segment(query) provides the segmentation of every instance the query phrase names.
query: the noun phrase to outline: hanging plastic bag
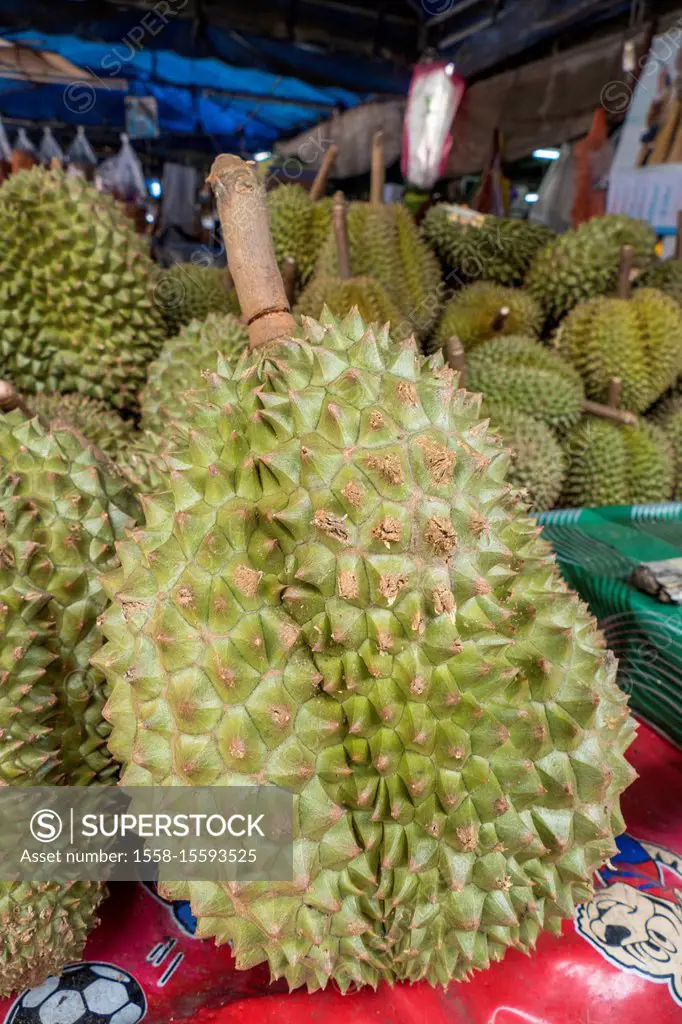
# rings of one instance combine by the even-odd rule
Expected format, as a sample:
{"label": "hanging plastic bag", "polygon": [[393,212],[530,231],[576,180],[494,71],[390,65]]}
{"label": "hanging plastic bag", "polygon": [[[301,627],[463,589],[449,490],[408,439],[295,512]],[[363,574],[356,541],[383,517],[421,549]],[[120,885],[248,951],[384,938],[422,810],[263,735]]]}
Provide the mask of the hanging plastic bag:
{"label": "hanging plastic bag", "polygon": [[60,167],[64,159],[63,151],[54,137],[49,126],[43,126],[43,136],[38,151],[38,158],[40,162],[45,165],[50,166],[53,160],[59,162]]}
{"label": "hanging plastic bag", "polygon": [[26,131],[23,127],[18,130],[14,144],[11,157],[11,169],[12,173],[33,167],[37,162],[37,156],[35,148],[33,144],[26,133]]}
{"label": "hanging plastic bag", "polygon": [[99,165],[95,179],[96,186],[99,190],[112,193],[117,199],[130,203],[139,203],[145,199],[147,192],[141,163],[126,134],[120,135],[121,147],[118,153],[104,161]]}
{"label": "hanging plastic bag", "polygon": [[78,126],[76,135],[70,144],[66,152],[67,174],[71,176],[88,176],[97,165],[97,157],[87,137],[83,126]]}
{"label": "hanging plastic bag", "polygon": [[436,61],[417,65],[412,76],[404,122],[401,170],[404,177],[413,186],[429,190],[443,174],[452,143],[451,126],[465,91],[466,85],[464,79],[455,72],[454,63],[447,61]]}

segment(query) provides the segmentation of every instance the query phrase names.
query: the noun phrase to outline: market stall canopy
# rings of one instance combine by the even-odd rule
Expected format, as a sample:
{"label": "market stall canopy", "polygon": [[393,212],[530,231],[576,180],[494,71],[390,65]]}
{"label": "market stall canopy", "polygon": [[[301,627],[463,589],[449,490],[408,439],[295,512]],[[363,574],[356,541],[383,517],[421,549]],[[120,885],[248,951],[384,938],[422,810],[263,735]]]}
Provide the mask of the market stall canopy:
{"label": "market stall canopy", "polygon": [[402,99],[365,104],[323,122],[290,140],[278,144],[275,149],[280,156],[295,157],[314,168],[318,167],[324,153],[333,142],[340,149],[334,164],[334,176],[342,179],[367,173],[370,169],[373,136],[380,130],[384,133],[383,143],[386,162],[390,165],[399,159],[401,152],[405,103]]}
{"label": "market stall canopy", "polygon": [[[82,83],[94,88],[108,88],[96,76],[74,64],[57,53],[31,49],[0,38],[0,79],[17,80],[25,82],[66,86],[75,83]],[[128,87],[125,79],[119,78],[111,85],[111,89],[125,91]]]}

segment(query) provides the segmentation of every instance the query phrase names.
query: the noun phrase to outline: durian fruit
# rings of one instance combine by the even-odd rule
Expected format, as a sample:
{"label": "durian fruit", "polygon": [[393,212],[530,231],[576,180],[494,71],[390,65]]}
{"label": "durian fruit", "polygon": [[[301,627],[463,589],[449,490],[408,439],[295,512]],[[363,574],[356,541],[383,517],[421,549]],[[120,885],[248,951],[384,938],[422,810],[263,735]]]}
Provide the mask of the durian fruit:
{"label": "durian fruit", "polygon": [[636,278],[634,282],[635,287],[655,288],[663,292],[682,305],[682,260],[673,258],[663,261],[656,261],[645,271]]}
{"label": "durian fruit", "polygon": [[68,963],[80,960],[88,936],[98,923],[97,910],[106,894],[105,886],[95,882],[75,882],[59,884],[48,882],[0,882],[0,926],[2,933],[0,944],[0,998],[40,985],[49,976],[58,975]]}
{"label": "durian fruit", "polygon": [[516,219],[480,215],[474,222],[466,225],[451,218],[448,205],[443,203],[434,206],[428,210],[422,222],[422,234],[436,252],[446,271],[454,275],[459,283],[483,280],[510,287],[520,285],[538,252],[550,242],[555,234],[546,226]]}
{"label": "durian fruit", "polygon": [[541,304],[547,317],[556,322],[576,306],[590,299],[615,292],[618,282],[621,254],[624,245],[632,245],[634,252],[633,268],[644,271],[655,261],[656,234],[646,222],[618,214],[609,214],[583,223],[576,229],[565,233],[549,244],[536,255],[525,281],[525,287]]}
{"label": "durian fruit", "polygon": [[682,369],[682,311],[673,299],[656,290],[643,288],[635,291],[631,299],[603,298],[592,300],[577,307],[564,321],[555,337],[554,344],[557,351],[575,366],[583,378],[588,398],[605,402],[611,378],[619,378],[621,382],[620,402],[623,408],[636,412],[642,412],[655,402],[674,381]]}
{"label": "durian fruit", "polygon": [[[28,591],[47,596],[49,623],[34,655],[46,659],[45,687],[60,698],[44,710],[54,721],[52,728],[32,730],[24,718],[13,720],[11,710],[0,735],[0,784],[55,784],[69,780],[72,785],[107,781],[117,772],[106,746],[108,730],[100,715],[105,699],[103,675],[89,668],[90,657],[102,643],[98,619],[108,602],[98,575],[118,565],[115,544],[137,520],[140,511],[132,492],[110,464],[102,464],[83,440],[66,427],[47,432],[36,419],[27,420],[16,412],[0,418],[0,517],[4,530],[4,559],[20,575]],[[29,716],[43,705],[31,692],[26,699]],[[15,686],[16,678],[11,671],[5,684]]]}
{"label": "durian fruit", "polygon": [[75,393],[64,395],[57,392],[41,392],[31,398],[30,405],[33,412],[40,417],[41,421],[53,427],[74,427],[83,434],[86,439],[112,458],[127,444],[134,432],[134,423],[130,420],[124,420],[105,402]]}
{"label": "durian fruit", "polygon": [[167,458],[173,447],[173,438],[172,431],[162,436],[146,429],[137,436],[119,452],[116,459],[117,467],[136,492],[146,494],[167,489],[167,476],[169,472]]}
{"label": "durian fruit", "polygon": [[351,277],[350,251],[345,199],[342,191],[335,195],[333,217],[334,239],[337,250],[338,276],[332,277],[317,275],[308,285],[300,297],[295,309],[297,315],[319,318],[325,308],[338,315],[342,315],[350,308],[357,307],[364,320],[369,323],[391,323],[396,329],[402,322],[403,318],[399,309],[382,285],[371,276]]}
{"label": "durian fruit", "polygon": [[69,177],[60,171],[37,167],[11,176],[0,188],[0,234],[4,240],[0,257],[0,369],[22,392],[51,391],[77,391],[120,408],[133,408],[148,365],[160,347],[165,332],[160,308],[154,300],[154,269],[128,219],[121,213],[112,197],[96,192],[82,177]]}
{"label": "durian fruit", "polygon": [[272,975],[315,991],[333,980],[341,989],[406,979],[445,985],[502,958],[508,946],[528,952],[544,927],[556,932],[591,891],[592,872],[616,849],[613,836],[624,828],[617,799],[634,774],[622,755],[634,735],[626,698],[615,685],[616,666],[587,610],[560,580],[552,553],[504,477],[509,456],[481,421],[478,398],[464,392],[438,356],[424,365],[413,341],[394,344],[388,329],[368,329],[358,314],[305,321],[298,334],[276,277],[263,200],[254,170],[234,157],[222,156],[211,171],[225,235],[253,347],[233,369],[221,361],[187,420],[186,446],[163,499],[149,501],[147,527],[133,532],[121,547],[121,568],[104,581],[113,602],[103,624],[109,642],[95,658],[114,688],[106,712],[112,724],[111,750],[123,762],[126,785],[279,784],[294,790],[295,833],[293,882],[163,884],[165,896],[190,899],[199,937],[231,943],[239,969],[268,961]]}
{"label": "durian fruit", "polygon": [[184,392],[199,385],[201,372],[204,368],[213,366],[219,351],[227,358],[236,360],[248,341],[248,330],[238,319],[230,314],[219,315],[209,314],[204,321],[193,320],[176,335],[166,341],[156,361],[150,365],[146,386],[141,396],[142,425],[145,430],[162,432],[164,423],[175,422],[183,418],[185,405]]}
{"label": "durian fruit", "polygon": [[[107,600],[97,575],[117,565],[114,545],[137,520],[137,503],[108,465],[99,462],[77,434],[66,428],[45,432],[37,419],[27,420],[17,411],[0,419],[0,780],[3,785],[114,783],[118,770],[105,744],[110,730],[101,713],[107,692],[102,674],[89,666],[90,655],[102,644],[98,620]],[[88,933],[97,925],[96,910],[107,891],[104,885],[87,882],[1,882],[0,887],[0,998],[40,983],[81,956]]]}
{"label": "durian fruit", "polygon": [[467,385],[471,390],[482,392],[486,401],[493,405],[508,406],[542,421],[552,428],[565,429],[577,422],[582,414],[584,403],[584,392],[580,376],[571,365],[533,339],[510,336],[495,339],[476,347],[469,353],[467,361]]}
{"label": "durian fruit", "polygon": [[287,260],[294,260],[299,287],[305,286],[313,275],[320,248],[330,228],[332,213],[331,199],[323,198],[313,201],[309,193],[298,183],[279,185],[268,193],[269,222],[278,264],[282,272]]}
{"label": "durian fruit", "polygon": [[461,289],[445,307],[430,347],[435,350],[444,346],[450,337],[457,336],[466,350],[501,335],[518,335],[537,338],[542,328],[544,317],[538,304],[531,296],[519,289],[507,288],[481,280]]}
{"label": "durian fruit", "polygon": [[673,492],[673,467],[671,450],[664,436],[651,424],[642,421],[636,426],[623,426],[587,416],[568,433],[565,442],[568,466],[561,504],[578,507],[615,506],[667,501]]}
{"label": "durian fruit", "polygon": [[567,463],[562,447],[553,432],[545,423],[510,407],[490,406],[484,402],[484,412],[490,416],[492,426],[511,450],[511,460],[508,476],[510,483],[526,491],[529,508],[534,511],[541,511],[554,507],[562,491]]}
{"label": "durian fruit", "polygon": [[673,496],[675,500],[682,501],[682,396],[676,394],[661,404],[652,414],[653,420],[663,431],[671,447],[674,467],[674,487]]}
{"label": "durian fruit", "polygon": [[236,292],[228,286],[225,268],[188,263],[177,263],[162,273],[154,293],[164,315],[168,335],[173,336],[194,319],[203,320],[210,314],[220,315],[231,314],[238,317],[240,313]]}

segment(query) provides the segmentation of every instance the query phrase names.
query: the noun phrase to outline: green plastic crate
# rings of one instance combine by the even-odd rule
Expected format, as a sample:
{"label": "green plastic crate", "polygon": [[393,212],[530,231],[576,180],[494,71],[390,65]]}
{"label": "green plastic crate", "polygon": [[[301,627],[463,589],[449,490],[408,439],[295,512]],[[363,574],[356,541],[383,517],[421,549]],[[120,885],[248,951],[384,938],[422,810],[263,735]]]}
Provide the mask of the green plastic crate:
{"label": "green plastic crate", "polygon": [[536,517],[544,528],[543,535],[553,546],[564,578],[588,604],[600,623],[608,644],[619,659],[619,685],[629,694],[632,708],[678,744],[682,744],[682,605],[664,604],[643,593],[628,582],[632,569],[642,562],[682,557],[682,503],[588,509],[552,510]]}

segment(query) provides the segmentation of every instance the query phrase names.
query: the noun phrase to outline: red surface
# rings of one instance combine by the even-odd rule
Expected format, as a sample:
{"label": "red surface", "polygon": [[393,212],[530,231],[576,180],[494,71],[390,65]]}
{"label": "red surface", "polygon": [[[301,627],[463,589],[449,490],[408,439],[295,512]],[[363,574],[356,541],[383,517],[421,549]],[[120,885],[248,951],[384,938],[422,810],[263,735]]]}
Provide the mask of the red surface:
{"label": "red surface", "polygon": [[[284,993],[267,985],[266,971],[235,972],[229,949],[194,939],[179,926],[172,910],[139,885],[118,885],[106,905],[102,924],[87,945],[85,961],[111,964],[135,978],[145,992],[148,1006],[145,1024],[191,1021],[196,1024],[327,1024],[490,1024],[681,1024],[682,1020],[682,776],[682,753],[643,725],[628,756],[641,775],[622,800],[628,829],[622,855],[614,860],[614,872],[605,872],[594,905],[589,905],[591,943],[571,921],[565,924],[563,939],[543,935],[535,955],[526,958],[515,951],[467,984],[453,984],[446,993],[423,984],[366,990],[344,997],[332,989],[312,995]],[[611,927],[610,937],[630,934],[623,944],[606,946],[604,930],[608,921],[617,922],[620,932]],[[0,1023],[11,1019],[14,1000],[0,1001]]]}

